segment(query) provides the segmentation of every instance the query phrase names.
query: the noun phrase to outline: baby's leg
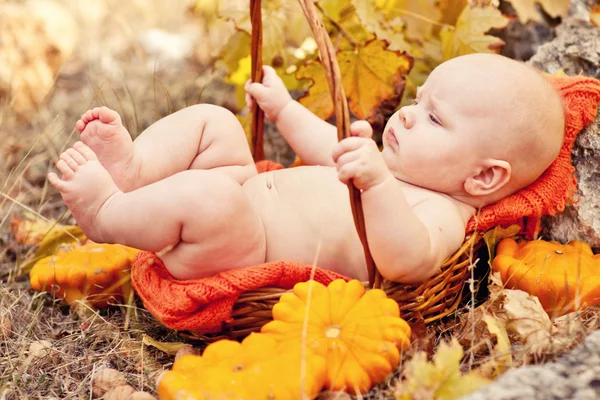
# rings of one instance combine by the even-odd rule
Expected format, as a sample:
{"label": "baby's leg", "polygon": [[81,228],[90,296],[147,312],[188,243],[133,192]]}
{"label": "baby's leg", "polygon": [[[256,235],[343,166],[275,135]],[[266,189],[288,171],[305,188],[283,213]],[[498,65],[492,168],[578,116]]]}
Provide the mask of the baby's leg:
{"label": "baby's leg", "polygon": [[[60,192],[79,225],[90,239],[97,242],[118,243],[140,249],[163,253],[161,257],[170,273],[178,279],[187,279],[214,274],[230,268],[253,265],[264,262],[266,249],[265,236],[262,223],[239,184],[224,173],[216,171],[192,170],[181,172],[157,182],[127,193],[121,192],[107,172],[98,161],[93,151],[83,144],[64,152],[57,166],[63,175],[61,179],[50,173],[49,180]],[[197,268],[199,260],[203,266],[201,272]]]}
{"label": "baby's leg", "polygon": [[185,108],[156,122],[148,128],[132,143],[130,135],[122,124],[119,116],[116,112],[105,107],[96,108],[87,112],[76,125],[81,134],[81,140],[96,153],[100,162],[107,170],[121,189],[127,191],[147,185],[179,172],[190,169],[218,169],[226,173],[240,183],[244,182],[247,178],[256,174],[254,164],[243,129],[234,115],[224,108],[206,104],[202,104]]}

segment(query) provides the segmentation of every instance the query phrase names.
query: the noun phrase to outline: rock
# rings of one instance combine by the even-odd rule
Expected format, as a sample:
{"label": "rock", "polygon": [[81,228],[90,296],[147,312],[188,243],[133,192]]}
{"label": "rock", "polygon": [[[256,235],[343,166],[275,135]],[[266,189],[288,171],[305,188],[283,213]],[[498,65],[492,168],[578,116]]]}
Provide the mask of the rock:
{"label": "rock", "polygon": [[[126,386],[127,382],[125,376],[121,372],[114,369],[108,368],[103,368],[95,373],[92,383],[92,398],[99,398],[105,395],[106,393],[119,386]],[[132,390],[130,394],[134,392],[134,390]]]}
{"label": "rock", "polygon": [[135,389],[129,385],[121,385],[116,387],[115,387],[110,390],[104,395],[103,400],[129,400],[130,396],[135,392]]}
{"label": "rock", "polygon": [[496,400],[531,399],[549,400],[556,399],[595,399],[600,398],[600,387],[599,383],[600,369],[600,330],[593,333],[580,345],[554,363],[540,366],[527,366],[512,370],[502,375],[493,383],[469,395],[462,398],[462,400]]}
{"label": "rock", "polygon": [[[572,151],[573,163],[576,168],[576,174],[578,181],[578,188],[575,198],[575,203],[566,207],[565,211],[553,217],[544,217],[542,234],[544,238],[555,240],[565,243],[571,240],[581,240],[587,242],[596,251],[600,251],[600,180],[600,176],[597,171],[600,165],[600,112],[595,121],[586,128],[579,134]],[[562,69],[568,75],[582,74],[600,79],[600,27],[595,27],[585,20],[571,18],[558,27],[556,39],[540,47],[538,53],[529,60],[528,64],[548,72],[553,73]]]}

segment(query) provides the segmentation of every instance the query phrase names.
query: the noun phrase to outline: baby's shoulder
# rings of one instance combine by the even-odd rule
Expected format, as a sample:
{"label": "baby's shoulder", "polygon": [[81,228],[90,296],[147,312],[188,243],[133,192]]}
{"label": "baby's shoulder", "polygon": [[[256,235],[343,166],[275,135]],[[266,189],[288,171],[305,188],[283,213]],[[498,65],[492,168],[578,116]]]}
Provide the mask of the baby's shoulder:
{"label": "baby's shoulder", "polygon": [[399,181],[402,188],[412,209],[417,215],[424,214],[430,217],[435,217],[443,219],[459,220],[466,224],[476,211],[473,207],[458,200],[444,193],[434,191],[409,184],[405,182]]}

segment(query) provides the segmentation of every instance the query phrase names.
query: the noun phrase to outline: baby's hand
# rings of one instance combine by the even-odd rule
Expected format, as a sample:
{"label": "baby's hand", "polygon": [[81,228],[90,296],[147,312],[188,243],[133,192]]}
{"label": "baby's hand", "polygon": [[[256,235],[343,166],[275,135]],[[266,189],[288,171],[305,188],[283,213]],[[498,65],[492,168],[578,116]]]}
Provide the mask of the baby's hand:
{"label": "baby's hand", "polygon": [[338,176],[341,181],[346,184],[351,180],[356,188],[362,190],[366,190],[375,186],[392,176],[376,144],[372,139],[372,127],[365,121],[357,121],[351,125],[350,129],[352,137],[344,139],[335,146],[333,152],[333,160],[338,171]]}
{"label": "baby's hand", "polygon": [[276,121],[281,111],[292,99],[286,87],[273,68],[269,66],[263,66],[264,76],[261,83],[252,83],[249,81],[245,84],[246,96],[246,101],[248,108],[252,110],[254,107],[254,101],[256,101],[260,107],[265,113],[265,117],[271,121]]}

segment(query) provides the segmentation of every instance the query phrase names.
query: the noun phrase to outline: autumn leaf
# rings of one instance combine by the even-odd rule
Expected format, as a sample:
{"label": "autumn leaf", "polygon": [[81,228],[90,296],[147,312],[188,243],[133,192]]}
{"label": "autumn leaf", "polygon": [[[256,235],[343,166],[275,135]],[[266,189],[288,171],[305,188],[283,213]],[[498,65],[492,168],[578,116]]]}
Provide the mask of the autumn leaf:
{"label": "autumn leaf", "polygon": [[350,0],[356,10],[356,14],[366,29],[376,35],[377,39],[384,40],[388,43],[388,50],[409,51],[411,47],[405,40],[403,32],[403,28],[404,24],[402,19],[397,18],[389,22],[385,19],[386,14],[376,7],[376,4],[371,0]]}
{"label": "autumn leaf", "polygon": [[512,366],[512,361],[511,345],[504,320],[488,313],[484,313],[482,320],[486,325],[489,332],[496,337],[496,344],[493,349],[490,360],[481,367],[481,371],[491,371],[487,373],[492,377],[496,377]]}
{"label": "autumn leaf", "polygon": [[185,343],[181,342],[161,342],[156,340],[150,336],[145,333],[142,338],[142,342],[146,345],[154,347],[163,352],[170,355],[175,355],[180,349],[189,345]]}
{"label": "autumn leaf", "polygon": [[462,55],[480,52],[496,52],[505,44],[502,40],[493,36],[484,34],[492,28],[504,28],[508,23],[508,19],[502,15],[500,11],[490,6],[473,8],[466,6],[460,15],[455,28],[445,26],[440,33],[442,44],[444,61]]}
{"label": "autumn leaf", "polygon": [[498,243],[504,238],[513,237],[517,235],[522,228],[518,225],[514,224],[504,228],[500,226],[497,226],[492,229],[488,230],[483,236],[484,241],[488,249],[489,258],[490,262],[494,259],[495,255],[495,250]]}
{"label": "autumn leaf", "polygon": [[401,18],[405,23],[404,33],[410,38],[417,39],[421,41],[431,35],[435,22],[439,20],[441,16],[441,12],[437,1],[433,0],[376,0],[376,7],[385,15],[389,21],[393,21],[397,18]]}
{"label": "autumn leaf", "polygon": [[[337,56],[344,90],[349,102],[349,108],[357,118],[364,119],[375,116],[377,106],[384,100],[397,95],[403,91],[404,79],[412,66],[412,58],[408,55],[386,49],[386,42],[374,40],[354,51],[350,50],[339,52]],[[328,85],[323,66],[319,63],[314,62],[301,67],[296,74],[297,79],[310,79],[313,83],[306,95],[301,98],[300,102],[321,118],[326,119],[332,115],[334,110]]]}
{"label": "autumn leaf", "polygon": [[590,19],[591,23],[595,26],[600,26],[600,4],[595,4],[590,13]]}
{"label": "autumn leaf", "polygon": [[509,0],[513,6],[518,16],[521,23],[525,23],[530,20],[538,22],[542,21],[541,16],[535,5],[539,4],[547,14],[554,18],[561,17],[566,17],[568,14],[569,8],[571,1],[569,0]]}
{"label": "autumn leaf", "polygon": [[411,359],[405,363],[403,371],[403,380],[396,385],[395,396],[397,400],[410,400],[425,399],[446,400],[457,399],[491,382],[482,377],[477,372],[461,373],[460,364],[463,357],[463,347],[454,339],[449,343],[441,343],[434,357],[432,362],[428,362],[426,353],[420,351]]}
{"label": "autumn leaf", "polygon": [[[298,2],[285,0],[262,1],[262,18],[263,38],[262,49],[264,63],[273,64],[275,59],[281,59],[286,66],[290,64],[287,59],[290,53],[286,49],[299,47],[307,37],[312,36],[312,32]],[[218,13],[221,17],[232,20],[238,29],[247,33],[251,33],[251,24],[248,0],[220,0]],[[250,46],[247,50],[249,55]]]}

